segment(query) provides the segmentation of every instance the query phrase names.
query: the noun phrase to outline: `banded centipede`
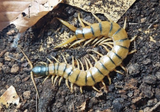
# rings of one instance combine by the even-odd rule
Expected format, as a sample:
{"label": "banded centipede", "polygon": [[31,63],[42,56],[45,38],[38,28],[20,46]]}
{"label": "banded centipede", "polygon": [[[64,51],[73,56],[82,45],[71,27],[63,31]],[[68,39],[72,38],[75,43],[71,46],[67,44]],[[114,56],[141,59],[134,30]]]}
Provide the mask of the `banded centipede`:
{"label": "banded centipede", "polygon": [[[73,92],[73,85],[75,84],[79,86],[80,86],[80,90],[82,93],[82,87],[85,86],[90,86],[98,92],[98,88],[97,90],[94,85],[98,82],[102,82],[104,85],[103,79],[106,75],[108,78],[111,84],[111,80],[109,74],[112,71],[118,66],[121,66],[122,61],[124,60],[129,53],[129,49],[130,43],[136,38],[134,38],[130,40],[129,39],[125,30],[125,24],[123,28],[121,28],[117,23],[113,22],[105,21],[101,21],[97,16],[93,14],[93,15],[98,21],[98,23],[91,24],[85,21],[78,16],[79,21],[82,26],[82,28],[78,28],[59,18],[58,19],[59,21],[70,29],[75,32],[75,35],[70,38],[66,41],[55,47],[56,48],[62,47],[67,44],[73,42],[74,40],[81,39],[81,40],[92,39],[99,36],[105,36],[106,40],[108,36],[109,37],[113,40],[113,47],[107,54],[102,56],[99,61],[96,61],[93,67],[90,67],[90,68],[86,70],[82,69],[82,71],[79,67],[77,68],[73,65],[67,64],[67,62],[63,63],[58,62],[54,63],[51,62],[49,65],[37,66],[35,66],[32,70],[33,74],[36,75],[52,76],[51,80],[55,82],[59,76],[60,78],[59,84],[60,84],[62,79],[65,78],[66,85],[71,89],[71,92]],[[69,81],[71,85],[69,87],[68,82]],[[89,26],[85,26],[84,24],[85,23]]]}

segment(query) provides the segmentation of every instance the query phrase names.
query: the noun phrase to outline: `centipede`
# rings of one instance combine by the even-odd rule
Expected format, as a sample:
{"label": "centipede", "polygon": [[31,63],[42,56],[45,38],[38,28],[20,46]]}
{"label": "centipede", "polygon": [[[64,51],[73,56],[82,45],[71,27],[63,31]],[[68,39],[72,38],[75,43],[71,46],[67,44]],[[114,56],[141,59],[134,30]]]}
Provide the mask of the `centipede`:
{"label": "centipede", "polygon": [[[99,23],[94,23],[92,24],[80,18],[80,14],[78,14],[78,19],[82,27],[78,28],[59,18],[57,18],[60,22],[66,26],[71,30],[75,32],[75,35],[74,35],[70,38],[62,43],[56,46],[55,49],[61,48],[73,42],[74,41],[83,42],[81,41],[91,40],[95,40],[97,36],[98,37],[102,37],[103,35],[103,39],[99,38],[95,41],[99,41],[100,45],[107,51],[107,54],[103,55],[99,53],[97,53],[101,56],[99,60],[96,60],[91,54],[91,56],[95,61],[94,65],[92,65],[90,61],[87,59],[85,59],[86,66],[86,70],[84,69],[83,64],[79,61],[73,58],[72,59],[72,64],[68,64],[66,60],[63,63],[58,61],[58,60],[53,57],[56,61],[54,64],[50,59],[46,58],[49,60],[50,64],[47,64],[33,67],[31,73],[37,76],[47,76],[45,80],[49,77],[51,76],[51,79],[53,83],[57,82],[57,79],[60,78],[59,81],[59,86],[62,80],[64,77],[66,85],[73,93],[73,86],[76,85],[80,87],[80,92],[82,93],[83,92],[82,87],[86,86],[90,86],[95,90],[99,92],[99,90],[95,87],[96,83],[100,82],[105,85],[104,80],[103,82],[104,77],[107,77],[109,81],[109,84],[111,84],[111,79],[109,75],[110,72],[115,70],[117,66],[123,67],[121,68],[125,70],[125,67],[122,66],[122,62],[127,56],[128,55],[136,51],[137,50],[133,50],[129,52],[130,43],[135,40],[136,36],[129,40],[126,30],[125,31],[126,25],[126,19],[123,27],[112,21],[101,21],[96,15],[92,13],[92,14],[96,19]],[[109,51],[105,45],[106,45],[110,46],[111,44],[106,41],[111,39],[113,42],[113,46],[110,47],[113,48]],[[78,63],[76,67],[74,64],[75,60]],[[74,44],[70,45],[73,46]]]}

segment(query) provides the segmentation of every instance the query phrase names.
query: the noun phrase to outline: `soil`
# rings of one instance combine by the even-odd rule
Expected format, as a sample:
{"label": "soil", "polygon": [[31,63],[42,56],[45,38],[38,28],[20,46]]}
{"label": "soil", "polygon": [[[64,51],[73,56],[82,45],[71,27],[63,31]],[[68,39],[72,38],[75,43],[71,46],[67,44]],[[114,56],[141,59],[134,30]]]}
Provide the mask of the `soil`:
{"label": "soil", "polygon": [[[131,43],[130,51],[136,49],[136,52],[128,56],[123,62],[124,67],[128,70],[125,72],[120,67],[116,68],[124,73],[124,76],[116,72],[111,72],[110,75],[112,82],[109,86],[107,78],[103,79],[107,87],[103,87],[101,83],[97,83],[96,86],[101,92],[101,94],[89,87],[83,87],[83,93],[80,93],[80,90],[78,86],[74,86],[74,91],[72,94],[67,87],[63,78],[60,86],[58,86],[58,80],[53,87],[50,77],[42,84],[44,77],[34,78],[40,95],[40,97],[37,101],[36,92],[33,83],[30,77],[30,65],[22,53],[17,46],[16,41],[19,39],[15,38],[18,32],[13,24],[4,29],[0,34],[0,96],[12,85],[14,86],[20,98],[20,106],[12,105],[8,108],[2,108],[1,112],[35,112],[36,110],[39,112],[74,112],[78,111],[103,112],[160,112],[160,35],[160,20],[159,22],[160,14],[160,0],[137,0],[133,5],[122,17],[117,23],[123,26],[124,18],[127,17],[127,26],[126,30],[130,39],[137,35],[137,37],[134,42]],[[98,49],[99,53],[105,54],[104,50],[97,46],[94,47],[90,44],[83,48],[83,43],[71,48],[67,47],[59,49],[54,49],[55,46],[61,43],[65,40],[64,37],[70,38],[74,33],[65,26],[60,23],[56,18],[57,17],[61,18],[74,25],[80,27],[77,17],[78,13],[81,13],[83,19],[91,23],[97,22],[95,18],[89,13],[74,7],[69,6],[61,3],[59,6],[39,21],[36,25],[29,29],[23,34],[18,42],[18,45],[28,57],[34,66],[43,62],[49,63],[46,58],[48,58],[52,60],[51,55],[57,58],[60,62],[64,62],[62,55],[66,58],[67,62],[71,64],[72,56],[76,59],[80,59],[84,65],[82,57],[88,56],[87,49]],[[103,14],[96,14],[102,20],[107,20]],[[94,56],[99,59],[98,55]]]}

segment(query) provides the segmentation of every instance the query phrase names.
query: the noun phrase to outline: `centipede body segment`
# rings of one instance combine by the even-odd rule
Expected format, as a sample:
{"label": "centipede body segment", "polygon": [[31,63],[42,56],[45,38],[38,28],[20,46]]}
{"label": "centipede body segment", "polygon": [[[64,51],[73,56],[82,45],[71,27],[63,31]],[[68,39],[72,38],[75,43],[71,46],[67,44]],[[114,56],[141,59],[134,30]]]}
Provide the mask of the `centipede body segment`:
{"label": "centipede body segment", "polygon": [[[95,62],[94,66],[92,66],[89,60],[85,59],[87,70],[83,70],[83,66],[81,62],[72,58],[72,65],[68,64],[66,61],[63,63],[56,61],[56,63],[52,63],[52,61],[49,65],[39,66],[35,66],[32,70],[33,74],[38,75],[46,75],[47,77],[51,76],[52,82],[55,83],[60,76],[60,80],[59,85],[63,77],[64,78],[65,78],[66,85],[73,91],[73,85],[75,84],[79,86],[80,86],[80,90],[82,93],[82,87],[85,86],[91,86],[98,92],[98,88],[97,90],[94,85],[98,82],[102,82],[104,85],[103,78],[107,76],[109,80],[109,83],[111,83],[111,80],[109,76],[109,73],[114,70],[118,66],[122,66],[121,64],[124,58],[128,55],[129,51],[130,42],[131,42],[128,38],[127,34],[124,28],[121,28],[117,23],[105,21],[101,21],[98,17],[93,14],[93,15],[98,21],[98,23],[91,24],[82,20],[79,15],[78,18],[82,26],[82,28],[77,28],[65,21],[59,18],[57,19],[73,31],[75,31],[75,35],[73,36],[63,43],[62,43],[55,47],[56,48],[62,47],[67,44],[72,42],[75,40],[79,39],[85,41],[83,40],[90,39],[94,40],[96,36],[97,37],[103,36],[105,38],[100,40],[97,44],[102,46],[108,53],[105,55],[101,55],[101,58],[98,60],[94,59],[93,55],[92,57],[95,61]],[[112,49],[110,51],[104,46],[109,44]],[[110,39],[112,39],[113,43],[113,45],[106,41]],[[75,67],[73,63],[74,63],[75,60],[77,64],[78,62],[78,67]],[[68,81],[69,81],[71,85],[69,87]],[[88,25],[89,26],[85,26],[84,23]],[[79,66],[82,66],[80,70]]]}

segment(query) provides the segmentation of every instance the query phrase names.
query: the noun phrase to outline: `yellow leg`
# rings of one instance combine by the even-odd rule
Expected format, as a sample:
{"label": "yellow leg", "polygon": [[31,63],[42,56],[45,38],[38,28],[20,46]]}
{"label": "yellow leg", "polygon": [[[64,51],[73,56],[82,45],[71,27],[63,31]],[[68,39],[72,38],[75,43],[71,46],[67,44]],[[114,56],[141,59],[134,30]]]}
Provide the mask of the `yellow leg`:
{"label": "yellow leg", "polygon": [[76,31],[77,28],[74,26],[63,20],[59,18],[57,18],[60,22],[66,26],[73,31]]}
{"label": "yellow leg", "polygon": [[82,27],[85,27],[84,23],[83,23],[81,18],[80,17],[80,13],[78,13],[78,19]]}
{"label": "yellow leg", "polygon": [[63,46],[67,44],[72,42],[77,39],[76,36],[72,36],[71,38],[67,39],[68,40],[60,44],[53,48],[58,48]]}
{"label": "yellow leg", "polygon": [[101,21],[96,15],[92,13],[92,15],[96,18],[99,23],[101,23]]}

